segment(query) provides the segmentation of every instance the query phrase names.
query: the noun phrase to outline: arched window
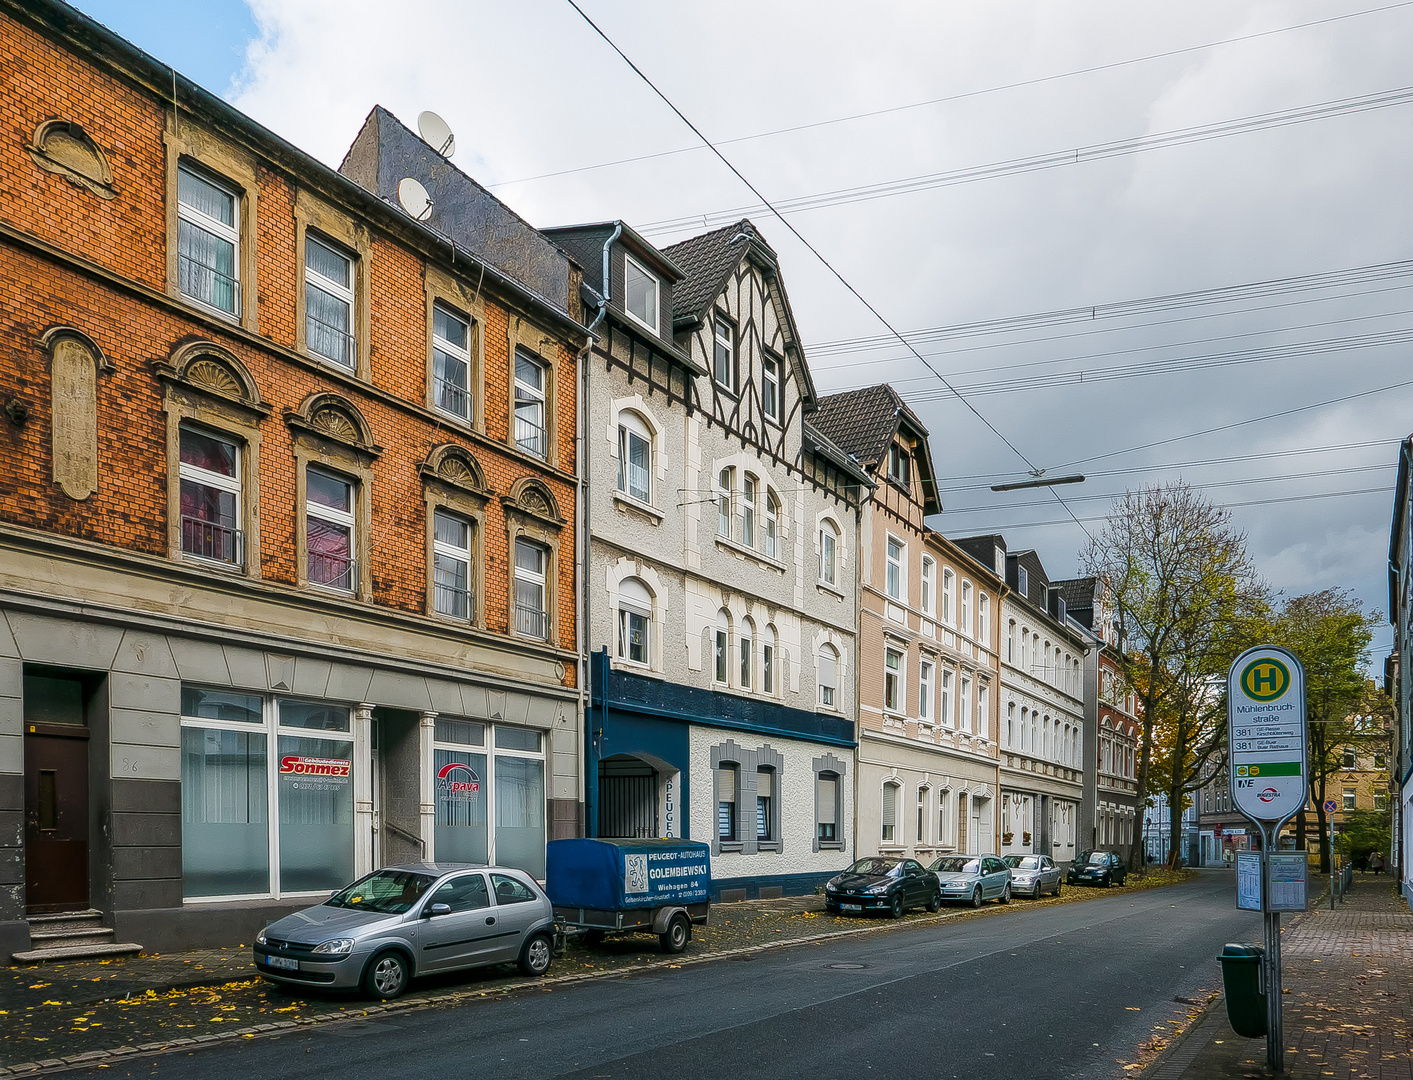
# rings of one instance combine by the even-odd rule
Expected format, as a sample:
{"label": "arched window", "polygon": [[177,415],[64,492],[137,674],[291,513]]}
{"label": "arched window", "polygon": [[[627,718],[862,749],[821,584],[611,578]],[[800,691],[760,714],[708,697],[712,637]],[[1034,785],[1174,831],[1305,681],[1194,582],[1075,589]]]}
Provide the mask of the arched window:
{"label": "arched window", "polygon": [[930,617],[934,615],[935,603],[934,593],[935,585],[934,577],[935,563],[932,557],[923,554],[920,566],[920,580],[921,586],[920,609],[923,614]]}
{"label": "arched window", "polygon": [[741,504],[742,533],[741,542],[748,547],[754,547],[755,539],[755,522],[758,482],[753,475],[746,473],[743,477],[743,484]]}
{"label": "arched window", "polygon": [[955,626],[956,622],[955,593],[955,575],[952,570],[944,567],[942,574],[942,620],[949,625]]}
{"label": "arched window", "polygon": [[729,652],[730,620],[729,612],[722,608],[718,613],[714,637],[714,678],[717,683],[728,684]]}
{"label": "arched window", "polygon": [[917,791],[916,808],[915,812],[916,842],[917,846],[925,846],[928,841],[927,832],[930,816],[928,810],[931,792],[930,787],[922,784]]}
{"label": "arched window", "polygon": [[774,559],[778,558],[778,523],[780,506],[778,498],[773,490],[768,490],[766,500],[765,541],[765,553],[768,558]]}
{"label": "arched window", "polygon": [[1007,706],[1006,739],[1006,744],[1007,748],[1011,748],[1015,746],[1015,738],[1016,706],[1014,702],[1009,702]]}
{"label": "arched window", "polygon": [[961,620],[960,629],[969,636],[975,636],[975,628],[973,620],[973,587],[971,582],[964,580],[961,584],[961,609],[960,614]]}
{"label": "arched window", "polygon": [[887,781],[882,785],[881,842],[886,845],[893,845],[899,843],[897,821],[900,784],[894,781]]}
{"label": "arched window", "polygon": [[818,697],[820,706],[832,710],[837,709],[838,652],[830,643],[821,646],[817,660],[818,672]]}
{"label": "arched window", "polygon": [[751,619],[748,617],[743,619],[738,637],[740,673],[740,688],[749,690],[753,684],[754,625]]}
{"label": "arched window", "polygon": [[652,471],[652,435],[642,417],[631,411],[624,411],[619,414],[618,439],[618,490],[632,498],[645,503],[652,503],[651,475]]}
{"label": "arched window", "polygon": [[732,513],[732,502],[734,479],[734,468],[729,466],[720,470],[718,477],[717,488],[718,518],[718,535],[730,538],[732,531],[731,527]]}
{"label": "arched window", "polygon": [[1053,743],[1051,727],[1051,719],[1048,715],[1044,715],[1042,722],[1042,756],[1048,759],[1052,756],[1053,750]]}
{"label": "arched window", "polygon": [[618,585],[618,658],[627,662],[647,666],[651,665],[651,630],[653,606],[652,595],[644,583],[636,578],[628,578]]}
{"label": "arched window", "polygon": [[825,584],[836,587],[838,574],[838,547],[839,533],[833,522],[827,520],[821,523],[819,535],[819,580]]}
{"label": "arched window", "polygon": [[773,626],[767,624],[761,634],[761,692],[768,696],[775,696],[776,636]]}
{"label": "arched window", "polygon": [[951,791],[945,787],[938,792],[938,829],[935,843],[940,847],[949,848],[954,846],[953,838],[952,808]]}

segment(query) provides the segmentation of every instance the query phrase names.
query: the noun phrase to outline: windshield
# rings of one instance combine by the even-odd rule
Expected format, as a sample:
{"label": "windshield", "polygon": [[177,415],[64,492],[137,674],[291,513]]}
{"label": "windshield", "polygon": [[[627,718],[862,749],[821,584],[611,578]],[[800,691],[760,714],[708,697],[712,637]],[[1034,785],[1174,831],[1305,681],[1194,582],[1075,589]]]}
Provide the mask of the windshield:
{"label": "windshield", "polygon": [[402,914],[407,912],[422,896],[436,879],[429,875],[405,871],[381,871],[368,876],[335,895],[326,902],[328,906],[351,908],[386,914]]}
{"label": "windshield", "polygon": [[1106,852],[1092,852],[1089,857],[1088,861],[1089,865],[1104,865],[1108,863],[1110,855]]}
{"label": "windshield", "polygon": [[897,860],[884,858],[867,858],[859,860],[849,867],[848,873],[873,876],[886,876],[893,872],[899,865]]}
{"label": "windshield", "polygon": [[960,873],[976,874],[980,872],[979,860],[974,858],[958,857],[943,857],[936,860],[928,869],[937,872]]}
{"label": "windshield", "polygon": [[1007,855],[1003,860],[1006,865],[1013,869],[1038,870],[1040,867],[1039,857],[1035,856]]}

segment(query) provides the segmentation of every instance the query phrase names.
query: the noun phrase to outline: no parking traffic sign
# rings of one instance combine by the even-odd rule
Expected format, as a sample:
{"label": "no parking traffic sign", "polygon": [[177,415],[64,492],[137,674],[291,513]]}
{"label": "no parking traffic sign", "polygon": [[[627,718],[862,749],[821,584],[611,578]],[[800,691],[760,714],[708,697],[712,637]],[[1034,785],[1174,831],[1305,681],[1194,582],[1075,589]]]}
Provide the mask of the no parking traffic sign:
{"label": "no parking traffic sign", "polygon": [[1335,813],[1337,809],[1337,805],[1334,799],[1327,799],[1323,804],[1323,808],[1327,814],[1331,814]]}

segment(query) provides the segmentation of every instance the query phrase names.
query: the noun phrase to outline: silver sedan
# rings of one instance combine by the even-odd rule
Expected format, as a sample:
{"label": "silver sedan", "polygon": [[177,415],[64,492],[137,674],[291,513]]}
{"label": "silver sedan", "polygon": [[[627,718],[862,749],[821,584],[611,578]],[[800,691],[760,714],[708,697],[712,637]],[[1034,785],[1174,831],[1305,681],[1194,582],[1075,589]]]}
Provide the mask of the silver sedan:
{"label": "silver sedan", "polygon": [[1037,900],[1044,892],[1059,896],[1062,889],[1062,872],[1049,856],[1012,854],[1004,857],[1003,861],[1011,870],[1013,895],[1025,895]]}
{"label": "silver sedan", "polygon": [[276,982],[334,989],[362,989],[371,996],[387,1000],[401,995],[413,977],[514,961],[526,975],[544,975],[551,963],[554,940],[552,904],[531,876],[517,869],[442,863],[416,863],[385,868],[367,876],[318,905],[279,919],[257,935],[254,950],[255,967],[264,977]]}

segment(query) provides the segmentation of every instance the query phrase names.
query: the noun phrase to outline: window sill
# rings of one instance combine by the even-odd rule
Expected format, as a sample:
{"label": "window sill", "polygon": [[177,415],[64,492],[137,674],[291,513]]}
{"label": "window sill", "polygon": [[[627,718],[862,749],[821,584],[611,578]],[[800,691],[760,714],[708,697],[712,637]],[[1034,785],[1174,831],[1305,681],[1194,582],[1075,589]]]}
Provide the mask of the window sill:
{"label": "window sill", "polygon": [[718,533],[715,538],[717,546],[733,551],[744,557],[750,558],[765,567],[782,573],[786,573],[786,567],[783,563],[769,557],[757,550],[731,539],[722,536]]}
{"label": "window sill", "polygon": [[238,326],[242,325],[242,316],[240,312],[233,313],[206,303],[198,298],[186,294],[178,289],[174,294],[180,301],[216,318]]}
{"label": "window sill", "polygon": [[614,491],[612,498],[615,508],[623,511],[635,513],[647,518],[655,525],[660,524],[664,518],[665,514],[654,507],[620,491]]}
{"label": "window sill", "polygon": [[242,565],[222,560],[206,558],[183,550],[178,557],[182,562],[205,571],[211,570],[237,577],[246,575],[246,570]]}
{"label": "window sill", "polygon": [[821,580],[816,582],[816,587],[820,592],[829,593],[840,599],[847,599],[846,594],[838,587]]}
{"label": "window sill", "polygon": [[[483,434],[477,427],[474,421],[460,414],[450,412],[430,404],[428,408],[439,420],[452,422],[459,429],[475,434]],[[346,371],[348,369],[339,369]]]}
{"label": "window sill", "polygon": [[818,841],[818,850],[845,850],[846,844],[842,841]]}
{"label": "window sill", "polygon": [[781,849],[780,841],[776,840],[757,840],[757,851],[760,853],[779,853]]}
{"label": "window sill", "polygon": [[655,670],[647,665],[616,657],[611,657],[609,661],[611,670],[650,678],[663,678],[662,673]]}
{"label": "window sill", "polygon": [[740,853],[744,846],[744,842],[740,841],[719,841],[719,849],[721,853]]}

